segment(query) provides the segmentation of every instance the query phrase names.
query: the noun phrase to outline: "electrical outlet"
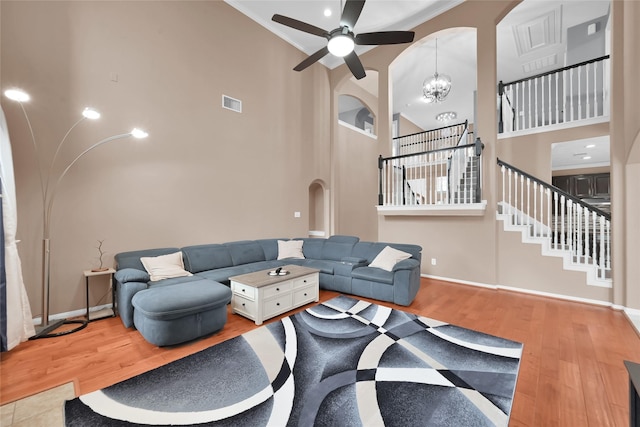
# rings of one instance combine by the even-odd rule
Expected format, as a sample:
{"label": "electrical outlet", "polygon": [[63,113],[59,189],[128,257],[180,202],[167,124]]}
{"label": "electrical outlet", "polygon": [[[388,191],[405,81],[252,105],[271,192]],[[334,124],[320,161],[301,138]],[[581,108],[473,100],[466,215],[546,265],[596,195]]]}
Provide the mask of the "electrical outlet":
{"label": "electrical outlet", "polygon": [[299,211],[295,211],[294,214],[294,218],[299,218],[301,217],[301,213]]}
{"label": "electrical outlet", "polygon": [[437,261],[436,258],[432,258],[431,260],[431,264],[432,266],[436,266],[437,265]]}

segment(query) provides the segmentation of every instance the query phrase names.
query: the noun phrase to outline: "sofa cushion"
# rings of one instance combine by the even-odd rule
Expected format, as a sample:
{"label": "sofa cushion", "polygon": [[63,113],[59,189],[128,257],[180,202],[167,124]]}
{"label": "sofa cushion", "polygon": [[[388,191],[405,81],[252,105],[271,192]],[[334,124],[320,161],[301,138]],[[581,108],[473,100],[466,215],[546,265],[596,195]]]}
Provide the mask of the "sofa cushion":
{"label": "sofa cushion", "polygon": [[289,241],[282,240],[278,240],[278,254],[277,259],[280,260],[288,258],[296,258],[301,259],[305,258],[302,250],[304,241],[300,240],[287,240]]}
{"label": "sofa cushion", "polygon": [[335,235],[328,238],[325,242],[322,249],[322,255],[321,259],[339,261],[344,258],[351,256],[354,245],[359,241],[359,237]]}
{"label": "sofa cushion", "polygon": [[196,275],[202,278],[202,277],[225,284],[229,284],[229,277],[252,272],[271,269],[283,266],[288,263],[284,261],[270,260],[272,261],[264,261],[242,265],[235,266],[200,272]]}
{"label": "sofa cushion", "polygon": [[191,276],[192,274],[184,269],[184,265],[183,261],[182,252],[180,251],[174,253],[152,257],[141,257],[141,262],[148,273],[149,273],[151,281],[156,281],[164,279],[187,276]]}
{"label": "sofa cushion", "polygon": [[354,269],[351,274],[352,278],[355,278],[372,281],[391,285],[393,283],[394,273],[379,268],[371,267],[366,267],[359,267]]}
{"label": "sofa cushion", "polygon": [[371,267],[375,267],[380,268],[387,271],[392,271],[395,265],[399,262],[406,259],[411,258],[411,254],[393,248],[387,245],[374,259],[369,265]]}
{"label": "sofa cushion", "polygon": [[322,249],[326,240],[324,239],[306,238],[295,239],[303,241],[303,253],[305,258],[318,259],[322,259]]}
{"label": "sofa cushion", "polygon": [[149,289],[136,293],[132,299],[132,303],[135,309],[140,311],[148,318],[168,320],[186,316],[195,313],[202,312],[215,307],[224,307],[231,299],[231,292],[229,288],[218,283],[202,279],[188,284]]}
{"label": "sofa cushion", "polygon": [[150,257],[174,253],[181,250],[178,248],[158,248],[156,249],[151,249],[123,252],[119,253],[115,255],[116,267],[117,270],[128,268],[132,268],[145,271],[145,269],[140,260],[141,257]]}
{"label": "sofa cushion", "polygon": [[260,261],[265,261],[266,259],[264,252],[261,245],[255,241],[247,241],[240,241],[227,243],[223,244],[230,249],[229,250],[234,266],[252,263]]}
{"label": "sofa cushion", "polygon": [[330,261],[315,259],[297,259],[293,258],[287,260],[288,263],[303,266],[305,267],[318,269],[322,273],[330,274],[334,274],[334,268],[337,263],[334,261]]}
{"label": "sofa cushion", "polygon": [[131,268],[125,268],[117,271],[114,275],[115,279],[120,283],[133,282],[140,282],[145,283],[150,280],[149,274],[145,271],[137,269]]}
{"label": "sofa cushion", "polygon": [[233,262],[228,247],[221,244],[207,244],[205,245],[199,245],[189,246],[182,248],[184,255],[185,268],[193,273],[197,273],[203,271],[232,266]]}
{"label": "sofa cushion", "polygon": [[289,240],[286,238],[281,238],[277,239],[259,239],[255,241],[262,247],[266,260],[276,260],[278,255],[278,243],[277,245],[278,240]]}

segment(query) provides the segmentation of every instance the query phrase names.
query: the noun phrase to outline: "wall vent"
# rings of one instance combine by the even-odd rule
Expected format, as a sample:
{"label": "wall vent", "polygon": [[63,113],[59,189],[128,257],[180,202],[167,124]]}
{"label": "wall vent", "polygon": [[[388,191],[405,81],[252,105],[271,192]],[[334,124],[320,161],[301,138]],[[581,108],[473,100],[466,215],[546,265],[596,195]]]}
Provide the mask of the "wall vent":
{"label": "wall vent", "polygon": [[243,112],[242,111],[242,101],[228,96],[226,95],[222,95],[222,104],[223,108],[229,109],[239,113]]}

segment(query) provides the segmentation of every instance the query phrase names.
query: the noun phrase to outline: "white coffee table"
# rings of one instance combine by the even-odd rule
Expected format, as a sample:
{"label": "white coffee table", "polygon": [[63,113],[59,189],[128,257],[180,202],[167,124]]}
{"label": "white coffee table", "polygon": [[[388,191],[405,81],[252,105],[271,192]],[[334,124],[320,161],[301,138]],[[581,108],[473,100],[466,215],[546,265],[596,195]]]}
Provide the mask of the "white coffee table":
{"label": "white coffee table", "polygon": [[288,271],[288,274],[275,276],[268,274],[275,269],[261,271],[230,277],[232,296],[232,306],[233,312],[254,320],[256,325],[261,325],[263,321],[309,303],[319,301],[319,270],[295,265],[284,265],[281,270]]}

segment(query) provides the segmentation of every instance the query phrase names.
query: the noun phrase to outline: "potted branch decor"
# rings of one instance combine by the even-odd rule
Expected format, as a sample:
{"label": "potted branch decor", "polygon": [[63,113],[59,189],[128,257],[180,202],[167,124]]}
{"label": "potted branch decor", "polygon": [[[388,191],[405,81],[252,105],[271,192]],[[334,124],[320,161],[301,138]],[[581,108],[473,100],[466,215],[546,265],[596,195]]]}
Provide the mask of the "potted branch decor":
{"label": "potted branch decor", "polygon": [[99,272],[108,270],[108,267],[104,267],[103,264],[103,257],[105,253],[102,249],[102,247],[104,240],[98,240],[99,245],[95,248],[98,250],[99,254],[98,261],[99,259],[99,266],[100,267],[94,268],[90,271],[94,272]]}

